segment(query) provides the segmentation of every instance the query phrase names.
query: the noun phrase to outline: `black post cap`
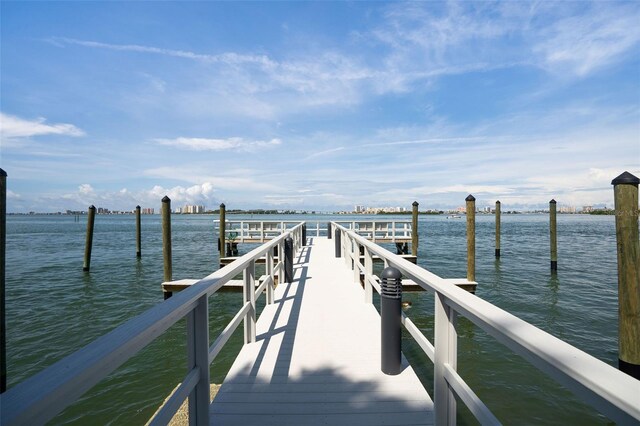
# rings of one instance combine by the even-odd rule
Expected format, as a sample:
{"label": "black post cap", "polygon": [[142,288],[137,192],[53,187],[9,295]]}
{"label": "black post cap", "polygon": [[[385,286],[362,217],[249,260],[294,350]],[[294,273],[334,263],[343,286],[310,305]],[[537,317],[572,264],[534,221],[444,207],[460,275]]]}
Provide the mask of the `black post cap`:
{"label": "black post cap", "polygon": [[0,176],[5,177],[7,176],[7,174],[1,167],[0,169]]}
{"label": "black post cap", "polygon": [[137,204],[136,209],[140,209],[141,207],[142,206],[138,205]]}
{"label": "black post cap", "polygon": [[476,200],[474,196],[470,194],[470,195],[467,196],[465,200],[466,201],[474,201]]}
{"label": "black post cap", "polygon": [[498,200],[497,199],[496,204],[500,204],[502,203]]}
{"label": "black post cap", "polygon": [[400,271],[396,268],[391,266],[384,269],[380,275],[381,291],[381,296],[389,298],[401,298],[402,290],[402,275]]}
{"label": "black post cap", "polygon": [[640,184],[640,179],[627,171],[626,171],[614,179],[612,180],[611,184],[614,185],[625,184],[629,184],[637,186]]}
{"label": "black post cap", "polygon": [[225,208],[226,207],[224,203],[221,203],[220,206],[220,208]]}
{"label": "black post cap", "polygon": [[555,199],[553,199],[548,203],[552,204],[556,204],[557,203]]}
{"label": "black post cap", "polygon": [[165,195],[165,197],[163,197],[161,201],[164,203],[170,203],[170,201],[171,201],[169,197]]}
{"label": "black post cap", "polygon": [[91,205],[90,207],[89,205],[89,210],[94,210],[97,208],[93,205]]}
{"label": "black post cap", "polygon": [[420,204],[416,201],[415,201],[411,204],[416,207]]}

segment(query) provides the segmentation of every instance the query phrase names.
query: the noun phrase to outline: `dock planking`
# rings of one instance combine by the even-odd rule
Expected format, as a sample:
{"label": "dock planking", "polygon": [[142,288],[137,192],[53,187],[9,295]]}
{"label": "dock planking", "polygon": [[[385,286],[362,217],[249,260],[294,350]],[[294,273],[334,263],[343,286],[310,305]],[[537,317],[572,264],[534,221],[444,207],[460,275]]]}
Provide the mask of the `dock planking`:
{"label": "dock planking", "polygon": [[347,425],[433,424],[433,402],[405,358],[400,375],[390,376],[382,373],[380,367],[380,316],[373,305],[364,303],[364,290],[352,281],[353,272],[347,269],[343,260],[334,258],[332,241],[314,236],[298,254],[294,268],[294,279],[291,284],[283,283],[277,287],[274,304],[265,307],[257,323],[257,338],[255,343],[245,344],[234,362],[210,408],[211,420],[217,424],[343,424]]}

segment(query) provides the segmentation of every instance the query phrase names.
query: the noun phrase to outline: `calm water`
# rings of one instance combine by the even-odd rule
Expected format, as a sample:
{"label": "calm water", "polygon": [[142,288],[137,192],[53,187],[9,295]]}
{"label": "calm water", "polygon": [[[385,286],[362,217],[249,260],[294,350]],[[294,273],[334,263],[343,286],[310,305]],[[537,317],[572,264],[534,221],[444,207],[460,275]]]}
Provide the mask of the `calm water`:
{"label": "calm water", "polygon": [[[143,259],[135,258],[135,225],[134,216],[100,216],[96,218],[91,274],[82,273],[86,217],[75,223],[73,216],[9,216],[7,220],[7,344],[9,388],[161,301],[162,263],[160,216],[143,216]],[[617,280],[614,216],[558,216],[559,273],[549,272],[548,216],[542,215],[502,215],[502,259],[494,260],[494,216],[477,216],[477,295],[612,365],[617,365]],[[500,420],[508,424],[606,424],[607,420],[463,318],[459,322],[459,372]],[[185,321],[180,322],[53,420],[57,424],[143,424],[184,376],[186,369]],[[212,216],[172,216],[173,279],[202,277],[217,269],[218,255]],[[466,277],[465,220],[436,216],[420,216],[419,264],[444,278]],[[241,294],[220,293],[210,299],[211,339],[215,338],[241,306]],[[433,338],[433,296],[422,293],[405,293],[404,299],[414,303],[407,313],[429,338]],[[408,335],[404,337],[403,349],[428,390],[432,391],[432,364]],[[220,384],[242,344],[241,326],[211,368],[212,382]],[[286,216],[286,220],[329,221],[329,216]],[[473,418],[464,408],[459,408],[459,423],[475,424]],[[249,219],[241,216],[228,216],[229,220]]]}

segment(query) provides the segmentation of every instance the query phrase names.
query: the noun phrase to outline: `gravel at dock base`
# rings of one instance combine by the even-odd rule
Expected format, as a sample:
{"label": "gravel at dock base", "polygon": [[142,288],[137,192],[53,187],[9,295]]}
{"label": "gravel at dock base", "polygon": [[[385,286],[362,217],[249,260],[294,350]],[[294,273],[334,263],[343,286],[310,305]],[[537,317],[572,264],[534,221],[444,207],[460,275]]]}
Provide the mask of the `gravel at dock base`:
{"label": "gravel at dock base", "polygon": [[[188,411],[188,397],[182,404],[172,419],[169,423],[169,426],[188,426],[189,422]],[[146,424],[147,426],[152,421],[160,410],[166,403],[176,390],[179,385],[177,385],[154,414],[149,420]],[[210,398],[212,402],[219,389],[221,385],[215,384],[210,384]]]}

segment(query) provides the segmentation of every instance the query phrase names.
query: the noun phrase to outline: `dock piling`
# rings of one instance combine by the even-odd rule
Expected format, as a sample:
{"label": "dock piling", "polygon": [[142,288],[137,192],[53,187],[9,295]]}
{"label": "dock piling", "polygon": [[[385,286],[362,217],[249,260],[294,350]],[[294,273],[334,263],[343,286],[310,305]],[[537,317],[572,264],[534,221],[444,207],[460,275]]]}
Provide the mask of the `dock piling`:
{"label": "dock piling", "polygon": [[551,271],[557,271],[557,231],[556,208],[557,202],[553,199],[549,201],[550,223],[550,265]]}
{"label": "dock piling", "polygon": [[172,281],[172,254],[171,231],[171,199],[166,195],[162,200],[162,230],[163,246],[164,280],[166,282]]}
{"label": "dock piling", "polygon": [[467,233],[467,281],[475,281],[475,198],[472,194],[465,199],[466,203]]}
{"label": "dock piling", "polygon": [[6,364],[6,319],[5,308],[6,304],[5,287],[6,227],[6,210],[7,174],[4,170],[0,168],[0,393],[4,393],[6,390],[7,375]]}
{"label": "dock piling", "polygon": [[88,210],[88,216],[86,236],[85,251],[83,265],[83,271],[87,272],[90,271],[90,265],[91,257],[94,226],[96,210],[95,206],[91,205]]}
{"label": "dock piling", "polygon": [[141,207],[138,205],[135,210],[136,220],[136,256],[137,258],[141,258]]}
{"label": "dock piling", "polygon": [[495,204],[495,257],[500,258],[501,253],[500,253],[501,221],[501,203],[498,199]]}
{"label": "dock piling", "polygon": [[418,246],[419,242],[418,231],[418,209],[419,203],[415,200],[412,205],[412,247],[411,245],[412,256],[418,256]]}
{"label": "dock piling", "polygon": [[307,242],[306,232],[307,232],[306,224],[304,224],[303,226],[302,224],[301,237],[301,246],[306,246]]}
{"label": "dock piling", "polygon": [[328,239],[332,239],[331,224],[331,222],[327,222],[327,233]]}
{"label": "dock piling", "polygon": [[618,291],[619,307],[618,311],[619,327],[619,369],[635,378],[640,380],[640,315],[640,249],[638,219],[638,186],[640,182],[639,178],[627,172],[625,172],[613,180],[617,247],[618,273]]}
{"label": "dock piling", "polygon": [[336,228],[335,233],[334,243],[335,245],[335,257],[337,258],[341,257],[341,237],[340,230]]}

